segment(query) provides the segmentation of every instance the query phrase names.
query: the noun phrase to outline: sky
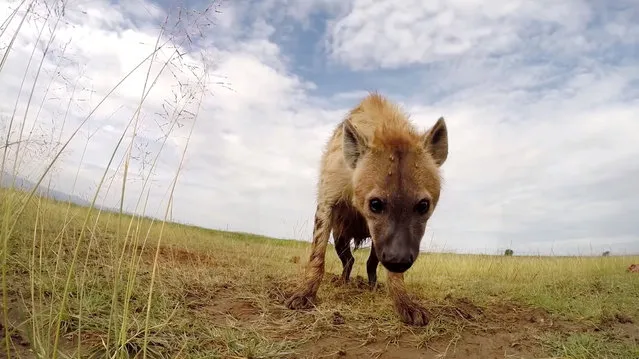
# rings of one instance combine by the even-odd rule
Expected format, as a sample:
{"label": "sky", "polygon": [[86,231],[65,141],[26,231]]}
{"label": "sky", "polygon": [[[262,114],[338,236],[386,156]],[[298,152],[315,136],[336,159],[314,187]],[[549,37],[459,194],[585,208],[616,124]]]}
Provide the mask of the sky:
{"label": "sky", "polygon": [[[442,196],[423,238],[423,250],[469,253],[499,253],[510,247],[518,254],[598,254],[608,249],[614,254],[639,253],[639,6],[636,1],[464,0],[435,1],[387,0],[242,0],[217,2],[153,0],[69,0],[43,60],[58,15],[39,1],[20,28],[0,72],[0,132],[6,138],[12,113],[16,120],[9,138],[14,138],[23,122],[34,145],[25,145],[19,168],[23,176],[37,179],[53,155],[45,150],[57,139],[64,142],[79,128],[52,170],[51,187],[91,199],[104,173],[108,174],[98,200],[109,206],[119,206],[122,175],[121,160],[133,136],[130,128],[107,171],[113,149],[139,106],[149,65],[147,61],[111,93],[112,88],[152,52],[157,41],[169,44],[160,51],[150,73],[161,73],[141,108],[124,203],[126,211],[144,210],[163,219],[172,180],[180,169],[170,214],[173,220],[200,226],[310,241],[320,156],[333,129],[369,91],[376,91],[401,105],[418,128],[425,130],[443,115],[449,130],[449,156],[442,168]],[[27,8],[21,1],[0,0],[0,53],[4,54]],[[171,122],[164,116],[189,92],[203,102],[188,102],[178,124],[162,144]],[[199,73],[205,73],[206,92],[197,89]],[[149,183],[143,182],[157,153],[158,158]],[[170,56],[174,57],[169,67],[160,66]],[[3,21],[17,8],[16,16],[9,22]],[[170,29],[159,33],[163,23]]]}

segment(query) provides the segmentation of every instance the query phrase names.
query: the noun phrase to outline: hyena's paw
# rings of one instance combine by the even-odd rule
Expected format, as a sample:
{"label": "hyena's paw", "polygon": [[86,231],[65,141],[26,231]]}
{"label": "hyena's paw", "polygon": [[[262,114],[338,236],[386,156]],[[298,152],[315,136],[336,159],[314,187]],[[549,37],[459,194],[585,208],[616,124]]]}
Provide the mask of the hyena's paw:
{"label": "hyena's paw", "polygon": [[347,285],[348,283],[349,285],[349,279],[344,277],[344,275],[339,276],[335,275],[330,278],[330,283],[336,287],[342,287]]}
{"label": "hyena's paw", "polygon": [[396,305],[396,310],[402,322],[409,325],[416,326],[426,326],[429,322],[429,314],[425,308],[418,304],[414,302],[409,302]]}
{"label": "hyena's paw", "polygon": [[376,291],[380,291],[384,290],[384,284],[376,281],[370,281],[369,280],[368,285],[369,290],[374,292]]}
{"label": "hyena's paw", "polygon": [[311,309],[314,305],[314,297],[303,293],[295,293],[290,298],[286,300],[286,304],[287,308],[296,310],[303,309]]}

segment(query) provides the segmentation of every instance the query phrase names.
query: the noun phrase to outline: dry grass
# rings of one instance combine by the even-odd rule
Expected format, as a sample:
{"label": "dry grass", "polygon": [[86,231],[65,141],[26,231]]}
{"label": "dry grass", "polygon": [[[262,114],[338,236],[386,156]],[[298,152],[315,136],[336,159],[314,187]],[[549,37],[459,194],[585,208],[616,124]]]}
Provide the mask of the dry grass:
{"label": "dry grass", "polygon": [[[62,231],[67,205],[38,198],[27,206],[12,237],[8,259],[9,311],[12,345],[25,356],[26,348],[43,351],[50,347],[56,325],[55,307],[59,309],[74,245],[79,242],[80,264],[72,276],[60,325],[61,352],[76,357],[113,357],[135,357],[143,351],[146,315],[149,311],[148,357],[176,358],[219,357],[261,358],[354,356],[395,357],[432,357],[446,353],[445,357],[541,357],[548,355],[570,358],[634,358],[639,354],[638,341],[639,308],[635,304],[639,289],[639,276],[624,271],[628,263],[639,260],[635,257],[553,258],[424,254],[407,276],[408,286],[432,312],[432,322],[426,329],[403,326],[395,316],[383,286],[372,292],[364,284],[366,250],[357,251],[353,282],[343,288],[331,280],[342,270],[333,248],[329,247],[327,274],[319,293],[321,301],[315,310],[298,312],[286,309],[282,303],[295,284],[307,254],[308,243],[270,239],[246,234],[228,233],[175,224],[164,225],[162,244],[155,253],[162,223],[136,219],[132,237],[140,236],[137,246],[133,237],[125,251],[126,261],[120,261],[123,239],[116,236],[118,213],[105,213],[89,216],[94,228],[78,238],[87,209],[71,206],[67,227]],[[147,302],[154,264],[158,265],[151,301]],[[16,192],[3,191],[3,200]]]}

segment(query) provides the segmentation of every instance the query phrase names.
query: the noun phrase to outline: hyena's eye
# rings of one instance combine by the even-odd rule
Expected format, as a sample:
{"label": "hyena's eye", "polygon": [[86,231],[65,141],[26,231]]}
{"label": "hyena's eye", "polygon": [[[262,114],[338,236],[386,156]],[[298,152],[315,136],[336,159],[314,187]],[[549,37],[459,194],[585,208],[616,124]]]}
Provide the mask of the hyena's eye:
{"label": "hyena's eye", "polygon": [[372,213],[380,213],[383,211],[384,207],[384,203],[381,199],[377,198],[372,198],[369,202],[369,207]]}
{"label": "hyena's eye", "polygon": [[422,199],[416,204],[415,209],[419,214],[423,215],[427,213],[429,209],[430,205],[429,201],[426,199]]}

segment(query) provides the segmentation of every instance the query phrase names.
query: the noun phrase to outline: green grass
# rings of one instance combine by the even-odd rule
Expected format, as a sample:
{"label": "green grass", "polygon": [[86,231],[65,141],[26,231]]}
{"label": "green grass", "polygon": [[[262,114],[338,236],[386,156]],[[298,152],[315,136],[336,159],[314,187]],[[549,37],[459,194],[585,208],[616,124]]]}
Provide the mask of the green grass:
{"label": "green grass", "polygon": [[596,334],[586,333],[578,333],[567,335],[549,335],[546,341],[547,346],[550,352],[556,357],[581,359],[594,358],[608,359],[619,358],[635,358],[639,357],[639,347],[625,344],[625,343],[609,333]]}
{"label": "green grass", "polygon": [[[334,353],[368,355],[403,349],[408,356],[448,349],[449,355],[472,349],[474,340],[492,348],[489,355],[496,355],[499,346],[516,344],[510,354],[526,357],[549,355],[565,358],[633,358],[637,356],[636,325],[627,322],[639,323],[636,295],[639,291],[639,276],[624,271],[628,264],[639,261],[637,257],[515,257],[424,253],[406,276],[407,286],[430,310],[434,318],[427,328],[411,328],[398,322],[384,289],[373,292],[358,284],[365,275],[366,249],[357,251],[352,285],[341,287],[331,283],[331,274],[340,274],[341,265],[331,246],[327,258],[327,273],[319,293],[321,301],[317,309],[297,312],[286,309],[281,303],[296,283],[307,255],[308,243],[275,239],[166,223],[157,259],[156,250],[162,223],[148,219],[133,219],[135,229],[124,251],[125,261],[120,261],[124,240],[116,236],[119,213],[105,213],[89,215],[90,231],[78,238],[87,209],[67,204],[36,198],[26,206],[9,241],[8,272],[9,312],[16,340],[42,353],[51,350],[57,328],[56,319],[60,313],[60,348],[66,355],[92,355],[102,358],[105,354],[132,357],[142,352],[148,310],[147,357],[244,357],[248,358],[311,357]],[[65,283],[75,244],[79,243],[77,267],[65,292]],[[154,264],[158,264],[151,300],[147,302]],[[3,201],[10,196],[25,195],[17,192],[1,191]],[[334,322],[334,312],[340,312],[344,324]],[[58,313],[66,291],[66,306]]]}

